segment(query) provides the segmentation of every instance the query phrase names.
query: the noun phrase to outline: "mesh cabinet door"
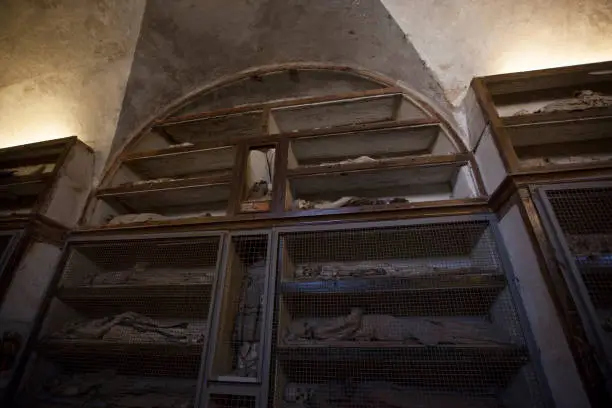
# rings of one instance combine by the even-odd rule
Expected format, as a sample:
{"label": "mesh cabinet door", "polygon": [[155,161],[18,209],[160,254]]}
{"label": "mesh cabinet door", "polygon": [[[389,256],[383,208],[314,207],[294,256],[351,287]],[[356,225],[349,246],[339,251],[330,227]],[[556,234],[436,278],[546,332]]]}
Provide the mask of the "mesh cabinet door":
{"label": "mesh cabinet door", "polygon": [[38,347],[42,358],[37,361],[36,373],[28,389],[29,406],[47,406],[59,403],[68,406],[142,406],[181,407],[193,406],[196,399],[204,351],[207,343],[210,305],[216,279],[221,250],[222,234],[206,235],[173,235],[151,238],[146,237],[80,242],[69,245],[60,285],[47,313]]}
{"label": "mesh cabinet door", "polygon": [[22,233],[21,231],[4,231],[0,233],[0,278],[2,278],[3,272],[5,268],[7,262],[18,240]]}
{"label": "mesh cabinet door", "polygon": [[592,346],[599,357],[598,361],[610,384],[612,377],[612,183],[576,183],[541,187],[537,189],[537,203],[549,237],[555,248],[558,260]]}
{"label": "mesh cabinet door", "polygon": [[386,222],[324,228],[312,227],[279,230],[273,331],[271,384],[268,400],[270,407],[346,406],[391,407],[415,406],[432,407],[539,407],[545,405],[541,388],[515,303],[498,250],[493,227],[487,217],[455,218],[451,221]]}
{"label": "mesh cabinet door", "polygon": [[231,234],[228,238],[225,253],[224,272],[220,280],[215,309],[215,321],[210,355],[209,380],[239,383],[247,383],[258,382],[260,378],[262,349],[263,351],[265,296],[267,285],[270,232],[255,233]]}

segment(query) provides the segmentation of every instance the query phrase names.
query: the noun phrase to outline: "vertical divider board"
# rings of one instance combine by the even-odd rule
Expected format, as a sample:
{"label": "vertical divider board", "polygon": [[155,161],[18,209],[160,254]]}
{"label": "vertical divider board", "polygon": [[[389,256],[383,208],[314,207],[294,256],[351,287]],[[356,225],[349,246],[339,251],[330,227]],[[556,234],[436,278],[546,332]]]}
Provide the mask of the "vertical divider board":
{"label": "vertical divider board", "polygon": [[518,157],[513,147],[510,139],[504,129],[500,118],[495,107],[492,96],[485,84],[485,79],[481,78],[474,78],[472,82],[472,86],[475,91],[478,101],[481,107],[485,112],[491,124],[493,140],[499,152],[506,169],[510,173],[518,171],[519,165]]}
{"label": "vertical divider board", "polygon": [[272,214],[279,214],[283,212],[287,209],[287,200],[292,200],[287,177],[288,164],[290,156],[290,142],[288,138],[284,138],[277,144],[276,149],[273,188],[273,192],[271,210]]}
{"label": "vertical divider board", "polygon": [[227,215],[232,217],[240,212],[241,200],[243,196],[243,192],[245,181],[245,170],[247,165],[249,146],[245,143],[240,143],[236,145],[236,154],[234,164],[232,171],[231,187],[230,196],[228,204]]}

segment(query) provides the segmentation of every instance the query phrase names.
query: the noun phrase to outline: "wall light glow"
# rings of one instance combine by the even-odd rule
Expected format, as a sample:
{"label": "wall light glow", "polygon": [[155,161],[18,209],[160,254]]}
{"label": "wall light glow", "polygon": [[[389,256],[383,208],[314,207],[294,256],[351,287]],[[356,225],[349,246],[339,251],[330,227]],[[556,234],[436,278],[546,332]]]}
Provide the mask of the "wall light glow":
{"label": "wall light glow", "polygon": [[0,100],[1,109],[0,113],[0,148],[9,147],[71,136],[79,133],[80,127],[73,116],[74,108],[57,97],[22,98],[20,102],[18,98],[13,99],[12,104],[7,104],[6,101]]}
{"label": "wall light glow", "polygon": [[530,44],[523,47],[517,47],[510,51],[506,52],[499,58],[496,71],[498,73],[506,73],[536,70],[599,62],[612,59],[612,49],[596,51],[591,51],[586,47],[582,50],[569,49],[561,47],[554,47],[538,46],[538,44]]}

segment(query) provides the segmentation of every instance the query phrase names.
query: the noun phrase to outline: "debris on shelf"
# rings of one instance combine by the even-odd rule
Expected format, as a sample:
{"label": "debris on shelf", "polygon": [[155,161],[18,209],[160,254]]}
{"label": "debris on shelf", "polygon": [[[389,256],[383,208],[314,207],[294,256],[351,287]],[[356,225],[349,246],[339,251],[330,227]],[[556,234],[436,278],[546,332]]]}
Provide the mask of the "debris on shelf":
{"label": "debris on shelf", "polygon": [[570,251],[576,256],[597,256],[612,253],[612,234],[590,234],[588,235],[568,235],[567,240]]}
{"label": "debris on shelf", "polygon": [[259,180],[251,186],[247,195],[247,200],[257,200],[270,199],[272,191],[271,184],[264,180]]}
{"label": "debris on shelf", "polygon": [[14,216],[19,215],[24,215],[29,214],[33,211],[32,210],[31,208],[22,208],[24,209],[8,210],[1,210],[0,213],[0,217]]}
{"label": "debris on shelf", "polygon": [[300,264],[295,267],[295,280],[324,280],[363,277],[379,277],[383,276],[392,277],[404,277],[419,276],[442,272],[449,274],[465,272],[465,269],[461,269],[451,270],[426,264],[408,264],[405,266],[394,265],[389,263],[365,262],[340,262],[336,263],[319,264],[315,263]]}
{"label": "debris on shelf", "polygon": [[136,181],[132,183],[127,183],[128,185],[132,185],[136,186],[141,185],[156,184],[174,181],[175,180],[177,180],[173,178],[156,178],[158,179],[142,180]]}
{"label": "debris on shelf", "polygon": [[152,221],[163,221],[184,219],[191,218],[205,217],[209,217],[214,216],[209,212],[203,212],[196,214],[191,214],[172,216],[165,216],[160,214],[152,213],[146,213],[124,214],[115,216],[110,219],[107,224],[108,226],[116,225],[136,223],[142,223]]}
{"label": "debris on shelf", "polygon": [[590,155],[554,157],[539,157],[519,160],[522,166],[529,167],[542,167],[550,165],[578,164],[593,163],[612,160],[612,154],[597,154],[595,155]]}
{"label": "debris on shelf", "polygon": [[389,315],[364,314],[361,308],[353,308],[349,315],[332,318],[301,318],[293,320],[286,330],[284,339],[286,344],[322,343],[331,345],[334,341],[374,342],[380,341],[432,346],[438,345],[483,344],[506,344],[510,341],[502,339],[495,331],[491,325],[483,320],[462,321],[455,318],[431,318],[397,317]]}
{"label": "debris on shelf", "polygon": [[[153,267],[147,263],[142,262],[138,262],[130,269],[118,271],[112,271],[92,272],[86,278],[84,284],[89,286],[104,285],[135,284],[134,285],[163,285],[193,283],[210,283],[213,281],[215,272],[210,270],[202,269],[168,268],[166,269]],[[64,282],[64,286],[70,286],[70,282]]]}
{"label": "debris on shelf", "polygon": [[52,404],[56,406],[90,407],[103,408],[142,408],[146,407],[167,408],[187,408],[193,405],[193,398],[196,392],[196,382],[189,380],[177,380],[166,378],[144,377],[131,377],[119,375],[113,370],[100,371],[102,372],[64,374],[54,376],[43,385],[42,392],[36,396],[37,403],[33,406],[48,406]]}
{"label": "debris on shelf", "polygon": [[354,207],[376,205],[403,204],[409,203],[409,200],[403,197],[383,198],[348,197],[342,197],[335,201],[310,201],[299,199],[294,201],[293,208],[298,210],[315,209],[332,209],[346,207]]}
{"label": "debris on shelf", "polygon": [[354,159],[348,159],[337,162],[324,162],[317,165],[320,166],[333,166],[349,164],[358,163],[374,163],[379,161],[375,159],[368,156],[361,156]]}
{"label": "debris on shelf", "polygon": [[194,144],[189,142],[183,142],[185,143],[176,144],[168,146],[168,148],[174,148],[189,147],[194,146]]}
{"label": "debris on shelf", "polygon": [[434,392],[413,387],[402,386],[380,381],[362,382],[338,379],[325,384],[314,384],[288,383],[283,390],[283,399],[287,407],[297,408],[304,407],[350,407],[354,408],[365,407],[410,408],[499,408],[499,403],[493,398],[479,398],[461,393],[443,392]]}
{"label": "debris on shelf", "polygon": [[51,338],[60,339],[101,340],[107,341],[139,343],[148,342],[194,344],[201,344],[204,340],[204,331],[201,325],[196,325],[186,321],[162,322],[134,312],[126,312],[118,315],[95,319],[77,321],[68,323],[58,332],[52,333]]}
{"label": "debris on shelf", "polygon": [[26,166],[22,166],[13,168],[5,169],[0,170],[0,178],[13,177],[31,176],[35,176],[44,174],[52,172],[56,165],[52,163],[50,164],[46,164]]}
{"label": "debris on shelf", "polygon": [[594,108],[598,108],[612,106],[612,95],[606,95],[590,90],[582,90],[575,92],[573,98],[564,99],[552,102],[537,110],[532,112],[526,110],[522,110],[515,113],[514,116],[518,116],[536,113],[547,113],[559,111],[580,111]]}

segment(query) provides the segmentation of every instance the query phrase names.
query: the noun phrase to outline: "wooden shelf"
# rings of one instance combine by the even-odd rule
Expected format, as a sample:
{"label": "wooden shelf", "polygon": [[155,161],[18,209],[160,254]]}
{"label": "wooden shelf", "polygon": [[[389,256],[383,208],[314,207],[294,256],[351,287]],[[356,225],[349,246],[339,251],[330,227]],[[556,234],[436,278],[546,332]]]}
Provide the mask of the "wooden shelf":
{"label": "wooden shelf", "polygon": [[[446,274],[442,273],[420,277],[402,278],[357,278],[337,280],[300,282],[285,282],[281,283],[282,299],[288,311],[294,317],[309,316],[310,311],[306,304],[325,304],[326,308],[318,308],[320,312],[325,312],[327,317],[348,314],[353,307],[361,307],[366,314],[386,314],[406,316],[443,316],[486,315],[499,294],[506,286],[505,276],[498,272],[490,273]],[[432,304],[432,297],[437,301]]]}
{"label": "wooden shelf", "polygon": [[229,170],[234,166],[235,151],[234,147],[204,148],[194,146],[190,147],[181,147],[157,150],[134,154],[127,156],[123,162],[126,166],[140,175],[147,179],[154,179],[166,177],[171,178],[202,174],[208,172],[224,170]]}
{"label": "wooden shelf", "polygon": [[67,287],[59,289],[57,297],[61,300],[72,307],[90,316],[105,316],[122,313],[127,310],[153,317],[163,316],[180,317],[206,318],[212,294],[212,283],[195,284],[141,285],[112,285],[81,287]]}
{"label": "wooden shelf", "polygon": [[299,176],[318,175],[323,174],[353,172],[358,171],[398,169],[403,169],[451,165],[455,164],[459,166],[467,164],[470,158],[469,154],[451,154],[447,155],[438,155],[434,156],[430,155],[407,157],[399,157],[391,159],[380,160],[375,162],[336,164],[300,167],[292,169],[288,169],[287,173],[288,177]]}
{"label": "wooden shelf", "polygon": [[180,119],[173,121],[168,121],[153,128],[153,130],[161,134],[173,143],[187,143],[212,142],[221,141],[229,144],[246,138],[258,136],[262,134],[263,128],[262,111],[252,111],[250,112],[238,113],[208,117],[201,117],[190,119]]}
{"label": "wooden shelf", "polygon": [[177,210],[188,211],[198,211],[198,207],[207,204],[215,204],[227,209],[226,203],[230,195],[230,174],[217,177],[203,177],[177,180],[155,183],[121,186],[112,188],[102,189],[97,192],[97,197],[110,203],[115,202],[137,213],[154,212],[158,211],[164,213]]}
{"label": "wooden shelf", "polygon": [[610,129],[612,125],[612,116],[610,117],[599,117],[576,120],[547,122],[537,122],[520,125],[506,126],[505,129],[515,147],[559,143],[574,142],[607,139],[612,138]]}
{"label": "wooden shelf", "polygon": [[276,356],[288,380],[292,382],[310,382],[315,378],[329,381],[336,378],[358,378],[362,380],[409,382],[414,381],[419,384],[425,384],[429,387],[457,387],[461,388],[498,386],[503,387],[508,384],[518,370],[529,361],[527,350],[523,347],[507,345],[475,346],[418,346],[410,345],[382,346],[375,343],[364,343],[350,347],[336,347],[327,345],[281,346],[276,347]]}
{"label": "wooden shelf", "polygon": [[501,118],[503,125],[508,127],[532,125],[556,122],[564,122],[580,120],[586,120],[600,118],[607,118],[612,117],[612,106],[610,107],[592,108],[580,110],[568,111],[561,111],[537,113],[504,117]]}
{"label": "wooden shelf", "polygon": [[[402,95],[394,94],[370,96],[292,106],[275,108],[271,110],[272,133],[281,133],[296,132],[311,129],[318,129],[351,124],[386,122],[394,120],[394,109]],[[423,113],[421,118],[427,116]]]}
{"label": "wooden shelf", "polygon": [[368,197],[385,197],[408,196],[413,194],[422,195],[451,194],[453,181],[464,163],[454,161],[454,155],[442,163],[433,165],[425,162],[405,162],[403,166],[394,166],[377,170],[368,163],[364,164],[348,164],[346,168],[355,168],[350,170],[343,171],[342,167],[331,172],[325,169],[316,169],[298,170],[299,176],[293,176],[288,179],[295,199],[318,200],[336,200],[343,196]]}
{"label": "wooden shelf", "polygon": [[364,131],[349,132],[297,138],[293,139],[291,143],[291,151],[296,161],[298,166],[337,161],[362,156],[368,156],[376,159],[381,158],[429,154],[433,153],[436,142],[439,137],[447,138],[441,134],[442,130],[438,124],[432,123],[426,124],[415,124]]}
{"label": "wooden shelf", "polygon": [[80,371],[85,371],[112,369],[122,374],[135,375],[147,375],[197,378],[199,370],[203,345],[139,343],[119,343],[95,340],[47,340],[39,343],[38,349],[42,355],[61,364],[65,368]]}

